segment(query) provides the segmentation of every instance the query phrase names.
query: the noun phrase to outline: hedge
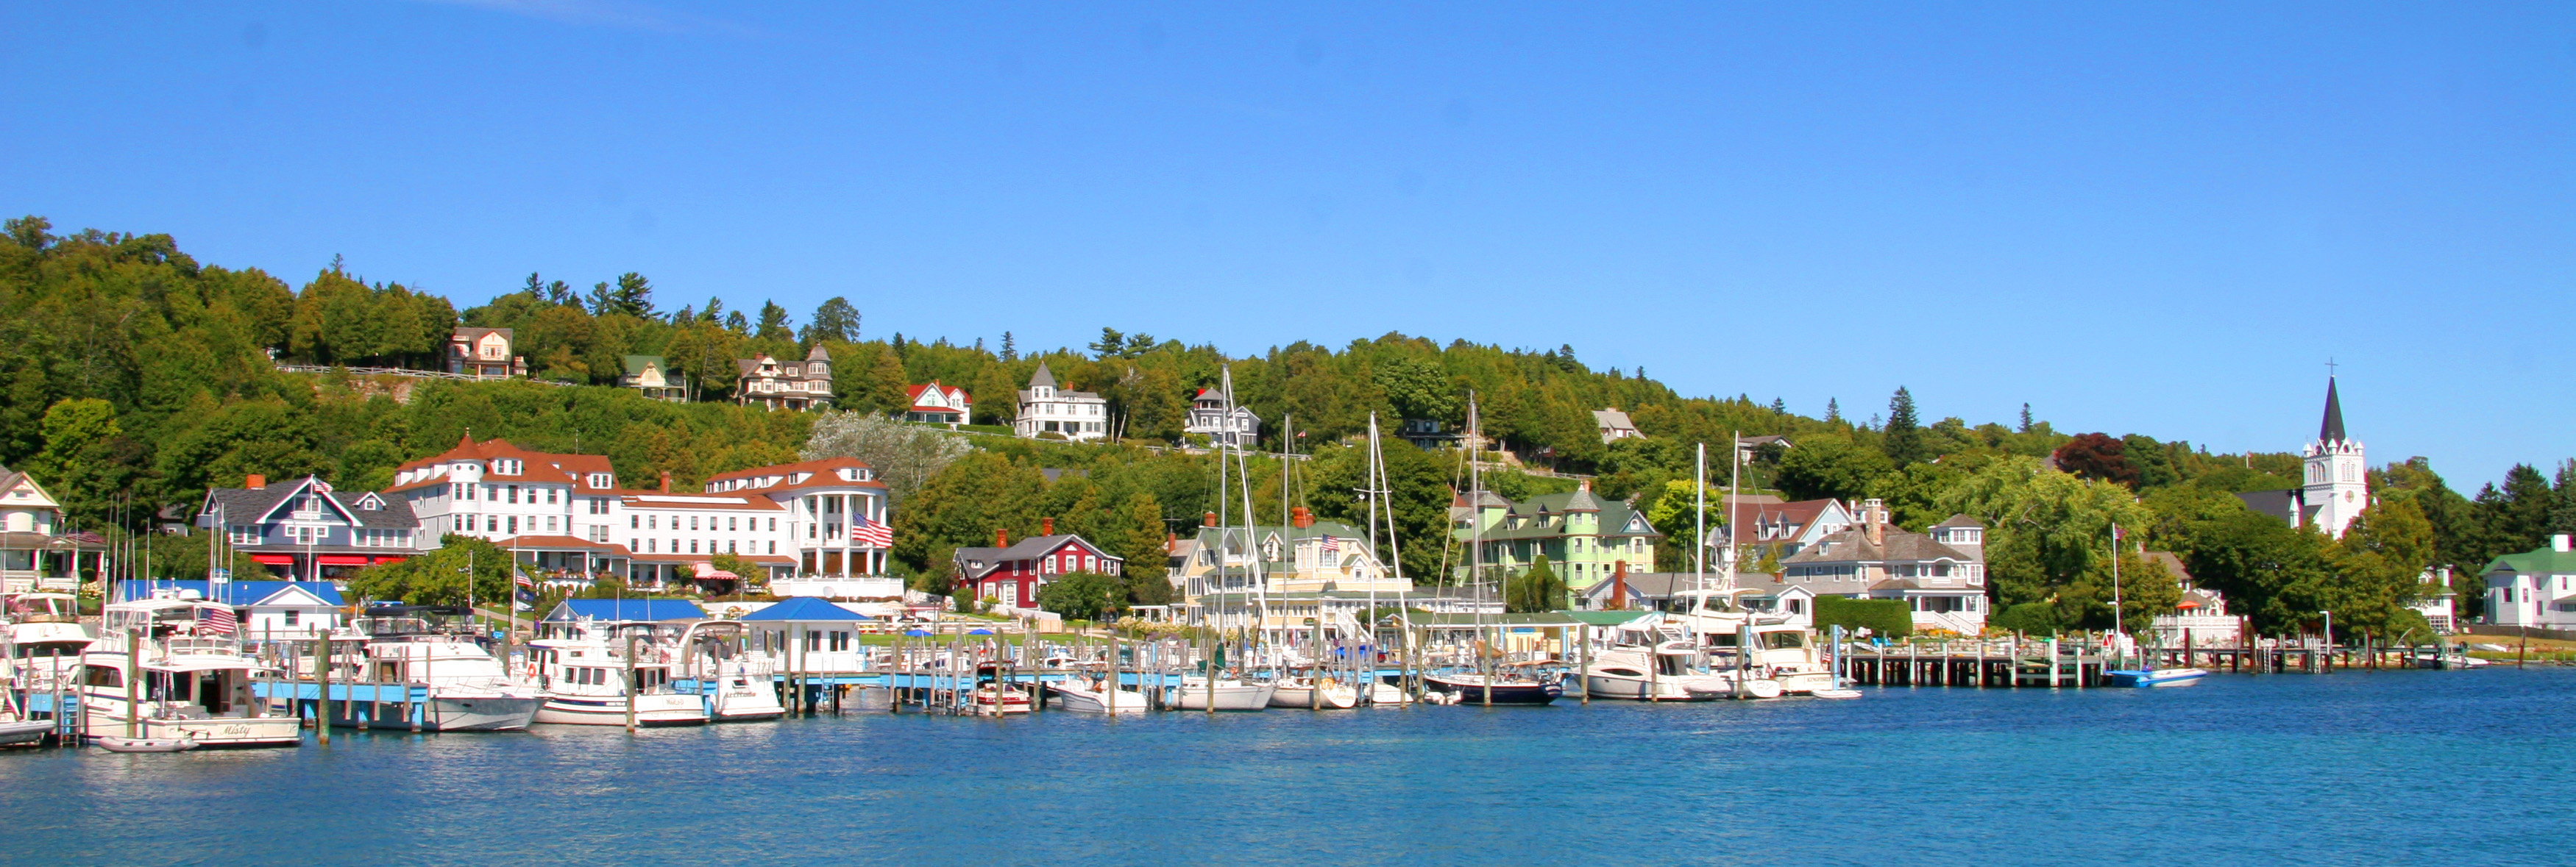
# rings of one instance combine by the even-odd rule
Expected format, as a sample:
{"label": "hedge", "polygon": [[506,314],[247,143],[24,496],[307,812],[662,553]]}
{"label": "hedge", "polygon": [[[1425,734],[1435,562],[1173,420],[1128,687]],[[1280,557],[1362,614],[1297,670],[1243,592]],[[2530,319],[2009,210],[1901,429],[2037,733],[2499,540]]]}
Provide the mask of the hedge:
{"label": "hedge", "polygon": [[1815,626],[1821,630],[1839,624],[1851,633],[1866,626],[1874,637],[1896,638],[1908,635],[1912,632],[1911,608],[1905,600],[1877,600],[1828,595],[1815,597]]}

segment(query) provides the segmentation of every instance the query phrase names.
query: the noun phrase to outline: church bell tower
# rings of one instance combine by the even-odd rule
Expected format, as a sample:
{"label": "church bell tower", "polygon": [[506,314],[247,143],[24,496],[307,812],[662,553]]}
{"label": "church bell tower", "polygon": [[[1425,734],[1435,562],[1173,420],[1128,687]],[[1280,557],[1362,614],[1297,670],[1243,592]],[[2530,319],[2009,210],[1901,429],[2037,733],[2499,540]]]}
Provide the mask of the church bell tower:
{"label": "church bell tower", "polygon": [[2347,437],[2335,381],[2330,375],[2323,419],[2317,440],[2304,448],[2305,474],[2302,502],[2304,518],[2332,537],[2340,538],[2348,526],[2369,503],[2365,480],[2367,466],[2362,443]]}

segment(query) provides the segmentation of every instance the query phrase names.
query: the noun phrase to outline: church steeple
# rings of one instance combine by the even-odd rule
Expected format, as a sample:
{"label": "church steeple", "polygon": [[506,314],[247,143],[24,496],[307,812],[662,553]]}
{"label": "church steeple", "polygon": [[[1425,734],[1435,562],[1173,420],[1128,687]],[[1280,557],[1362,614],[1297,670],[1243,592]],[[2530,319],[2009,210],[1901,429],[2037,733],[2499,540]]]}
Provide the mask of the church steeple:
{"label": "church steeple", "polygon": [[2337,443],[2347,439],[2335,378],[2330,375],[2328,392],[2319,437],[2320,441],[2326,443]]}

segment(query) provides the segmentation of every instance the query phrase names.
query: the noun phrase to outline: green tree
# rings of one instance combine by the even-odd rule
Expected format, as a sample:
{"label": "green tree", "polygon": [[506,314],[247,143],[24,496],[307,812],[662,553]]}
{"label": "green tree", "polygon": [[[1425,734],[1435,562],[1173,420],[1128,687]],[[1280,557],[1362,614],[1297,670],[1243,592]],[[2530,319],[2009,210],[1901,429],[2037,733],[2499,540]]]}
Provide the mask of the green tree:
{"label": "green tree", "polygon": [[762,340],[793,341],[795,337],[791,324],[791,318],[786,309],[772,301],[764,300],[759,316],[756,336]]}
{"label": "green tree", "polygon": [[1896,467],[1902,467],[1929,459],[1933,456],[1918,422],[1914,401],[1907,389],[1901,386],[1892,396],[1889,419],[1884,428],[1881,443],[1882,450]]}
{"label": "green tree", "polygon": [[1073,572],[1058,576],[1041,587],[1035,597],[1040,609],[1058,614],[1068,619],[1097,620],[1113,618],[1127,609],[1127,589],[1117,578],[1093,572]]}
{"label": "green tree", "polygon": [[1893,465],[1882,451],[1858,447],[1847,437],[1815,436],[1801,441],[1781,454],[1774,483],[1791,501],[1830,497],[1848,499],[1863,496],[1872,480],[1893,470]]}
{"label": "green tree", "polygon": [[861,314],[846,298],[836,296],[820,304],[802,334],[803,342],[808,346],[827,343],[856,343],[861,337]]}
{"label": "green tree", "polygon": [[1510,613],[1534,613],[1558,610],[1567,607],[1570,588],[1554,571],[1544,554],[1535,557],[1528,569],[1507,581],[1505,589],[1506,611]]}
{"label": "green tree", "polygon": [[478,604],[506,605],[513,589],[511,553],[480,538],[450,534],[442,537],[440,547],[408,559],[366,567],[350,579],[349,587],[359,598],[371,600],[399,600],[410,604],[464,605],[470,597]]}
{"label": "green tree", "polygon": [[1667,572],[1693,569],[1692,553],[1699,548],[1698,525],[1704,522],[1714,542],[1708,544],[1721,546],[1726,537],[1724,508],[1725,492],[1712,487],[1696,494],[1691,480],[1679,479],[1665,482],[1646,510],[1647,521],[1664,535],[1665,550],[1659,551],[1659,561]]}

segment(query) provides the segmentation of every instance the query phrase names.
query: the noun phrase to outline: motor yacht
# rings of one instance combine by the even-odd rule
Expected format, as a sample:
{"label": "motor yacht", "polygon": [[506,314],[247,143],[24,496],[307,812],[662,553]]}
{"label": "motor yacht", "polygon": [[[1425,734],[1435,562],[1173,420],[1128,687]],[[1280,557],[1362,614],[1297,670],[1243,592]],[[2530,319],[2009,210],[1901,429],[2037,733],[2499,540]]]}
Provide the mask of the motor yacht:
{"label": "motor yacht", "polygon": [[242,651],[231,610],[195,597],[194,591],[162,591],[149,598],[112,603],[103,609],[102,636],[80,654],[84,673],[79,692],[84,735],[193,741],[198,748],[296,746],[302,743],[299,718],[273,713],[252,695],[253,660]]}
{"label": "motor yacht", "polygon": [[706,620],[692,624],[677,642],[680,664],[679,677],[697,686],[707,697],[709,713],[713,722],[739,722],[778,719],[787,713],[780,699],[775,660],[746,647],[747,626],[738,620]]}
{"label": "motor yacht", "polygon": [[532,721],[542,724],[622,726],[631,721],[638,726],[699,725],[711,720],[704,696],[673,690],[670,681],[671,668],[665,653],[646,637],[650,625],[631,625],[622,632],[612,625],[584,623],[568,637],[538,639],[530,643],[531,659],[544,700]]}
{"label": "motor yacht", "polygon": [[[367,637],[360,662],[367,667],[363,678],[377,683],[407,684],[426,693],[418,705],[423,731],[524,731],[544,700],[534,683],[512,676],[486,639],[467,633],[458,620],[467,616],[463,609],[422,606],[378,606],[369,608],[354,626]],[[368,727],[407,727],[412,709],[408,703],[332,702],[332,721],[335,726],[356,726],[362,714]]]}

